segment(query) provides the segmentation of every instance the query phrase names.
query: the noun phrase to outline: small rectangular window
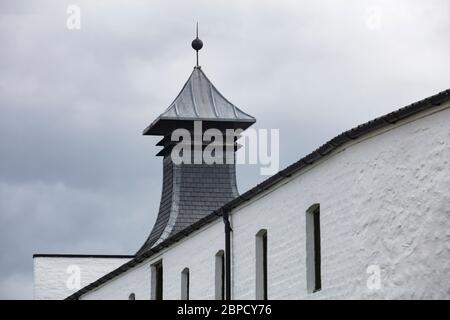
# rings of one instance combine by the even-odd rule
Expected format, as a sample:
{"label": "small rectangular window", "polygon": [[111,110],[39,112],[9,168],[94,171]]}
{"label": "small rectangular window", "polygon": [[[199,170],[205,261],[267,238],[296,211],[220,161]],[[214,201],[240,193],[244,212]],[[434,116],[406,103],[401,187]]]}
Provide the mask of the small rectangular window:
{"label": "small rectangular window", "polygon": [[306,250],[307,258],[306,256],[307,268],[307,289],[309,293],[312,293],[321,290],[321,246],[320,223],[320,208],[319,204],[315,204],[308,209],[306,215]]}
{"label": "small rectangular window", "polygon": [[163,298],[163,266],[162,261],[159,261],[151,266],[151,296],[152,300],[162,300]]}
{"label": "small rectangular window", "polygon": [[182,271],[181,276],[181,300],[189,300],[189,293],[190,279],[189,270],[190,269],[186,268]]}
{"label": "small rectangular window", "polygon": [[224,256],[224,252],[225,251],[221,250],[215,255],[215,299],[218,300],[224,300],[225,294],[225,269]]}
{"label": "small rectangular window", "polygon": [[268,285],[267,254],[267,230],[264,229],[259,231],[256,235],[256,274],[256,300],[268,300]]}

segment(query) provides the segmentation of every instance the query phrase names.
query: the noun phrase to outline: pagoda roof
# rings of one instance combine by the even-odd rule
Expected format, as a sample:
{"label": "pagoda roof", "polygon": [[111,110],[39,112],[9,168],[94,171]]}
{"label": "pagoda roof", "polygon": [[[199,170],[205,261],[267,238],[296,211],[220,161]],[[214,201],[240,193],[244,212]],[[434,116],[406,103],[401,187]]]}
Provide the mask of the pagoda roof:
{"label": "pagoda roof", "polygon": [[154,121],[144,130],[143,135],[165,135],[182,124],[190,123],[193,121],[204,121],[227,126],[226,127],[246,129],[257,120],[255,118],[244,112],[229,101],[220,93],[206,76],[200,67],[195,67],[189,78],[178,95],[168,108]]}

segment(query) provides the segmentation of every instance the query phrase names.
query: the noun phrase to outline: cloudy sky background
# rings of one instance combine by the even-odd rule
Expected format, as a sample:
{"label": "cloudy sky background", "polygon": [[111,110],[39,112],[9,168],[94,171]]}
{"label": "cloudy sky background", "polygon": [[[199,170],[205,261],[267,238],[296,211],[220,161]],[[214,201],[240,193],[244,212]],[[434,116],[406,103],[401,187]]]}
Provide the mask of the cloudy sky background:
{"label": "cloudy sky background", "polygon": [[[257,118],[256,128],[280,128],[280,167],[285,167],[344,130],[450,87],[450,1],[361,1],[132,1],[128,0],[80,1],[19,1],[0,0],[0,298],[32,298],[32,253],[132,254],[141,246],[152,226],[158,209],[161,189],[161,159],[154,156],[158,151],[157,139],[140,135],[142,130],[171,103],[188,77],[195,62],[194,51],[190,48],[196,20],[200,22],[200,38],[205,42],[199,58],[202,68],[215,85],[230,101]],[[257,166],[239,166],[238,182],[241,193],[264,179]],[[81,30],[66,29],[67,7],[70,3],[81,7]]]}

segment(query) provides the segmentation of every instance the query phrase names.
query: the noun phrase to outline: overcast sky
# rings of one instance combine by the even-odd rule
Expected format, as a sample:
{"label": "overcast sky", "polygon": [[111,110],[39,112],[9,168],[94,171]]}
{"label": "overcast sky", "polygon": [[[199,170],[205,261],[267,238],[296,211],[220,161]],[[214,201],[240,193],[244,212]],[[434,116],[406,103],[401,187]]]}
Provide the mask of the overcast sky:
{"label": "overcast sky", "polygon": [[[200,38],[205,42],[199,58],[202,68],[221,93],[240,108],[257,118],[256,128],[280,128],[280,167],[285,167],[344,130],[450,87],[450,5],[448,0],[434,1],[348,1],[138,1],[122,0],[20,1],[0,0],[0,298],[32,298],[32,253],[134,254],[148,236],[158,210],[161,187],[162,162],[155,155],[160,149],[154,145],[158,139],[141,135],[143,129],[171,103],[189,76],[195,63],[195,55],[190,45],[194,36],[196,20],[200,22]],[[240,192],[244,191],[264,179],[256,166],[240,167],[237,176]],[[81,30],[69,30],[66,26],[68,4],[77,4],[81,10]]]}

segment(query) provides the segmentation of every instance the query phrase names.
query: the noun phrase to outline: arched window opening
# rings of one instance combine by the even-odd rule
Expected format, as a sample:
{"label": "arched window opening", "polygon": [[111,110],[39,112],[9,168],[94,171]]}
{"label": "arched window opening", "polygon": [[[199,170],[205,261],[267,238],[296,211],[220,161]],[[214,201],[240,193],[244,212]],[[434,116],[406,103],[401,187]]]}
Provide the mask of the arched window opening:
{"label": "arched window opening", "polygon": [[225,269],[224,256],[224,252],[225,251],[221,250],[216,253],[215,258],[215,299],[218,300],[224,300],[225,296]]}
{"label": "arched window opening", "polygon": [[181,274],[181,299],[184,300],[189,300],[189,293],[190,279],[189,270],[188,268],[184,268]]}

